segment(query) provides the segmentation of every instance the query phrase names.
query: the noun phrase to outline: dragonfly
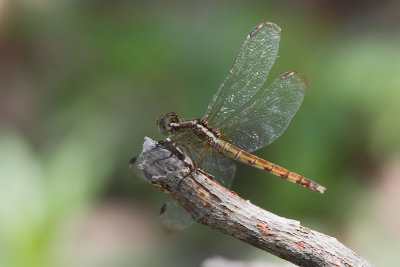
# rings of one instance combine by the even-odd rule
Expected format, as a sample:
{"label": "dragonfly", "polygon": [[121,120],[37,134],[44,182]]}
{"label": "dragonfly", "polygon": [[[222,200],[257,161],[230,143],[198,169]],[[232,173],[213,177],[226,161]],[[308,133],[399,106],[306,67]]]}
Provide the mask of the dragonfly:
{"label": "dragonfly", "polygon": [[246,164],[322,194],[325,190],[324,187],[307,178],[252,154],[252,152],[268,145],[280,137],[301,105],[308,83],[307,78],[301,73],[292,71],[284,73],[267,85],[266,80],[278,54],[281,29],[275,23],[266,22],[255,27],[247,36],[231,69],[212,99],[202,119],[181,120],[176,113],[170,112],[160,117],[157,122],[160,132],[186,151],[198,168],[214,176],[216,180],[226,187],[230,187],[234,178],[236,168],[234,161]]}

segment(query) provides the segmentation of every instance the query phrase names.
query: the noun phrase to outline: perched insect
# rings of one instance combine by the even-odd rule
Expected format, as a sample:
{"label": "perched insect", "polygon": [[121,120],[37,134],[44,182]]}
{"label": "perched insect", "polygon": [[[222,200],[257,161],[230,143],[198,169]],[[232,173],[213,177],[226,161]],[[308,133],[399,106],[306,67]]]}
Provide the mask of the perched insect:
{"label": "perched insect", "polygon": [[[258,25],[250,32],[241,48],[233,66],[209,105],[205,114],[202,119],[182,120],[173,111],[160,117],[157,124],[161,133],[167,136],[190,156],[198,168],[214,176],[216,180],[225,186],[230,188],[236,169],[233,160],[241,162],[265,171],[302,186],[321,193],[325,191],[324,187],[304,177],[254,155],[250,153],[273,142],[284,132],[303,101],[304,94],[308,84],[306,77],[302,74],[297,72],[286,72],[267,85],[264,85],[277,56],[281,31],[278,25],[269,22]],[[173,205],[166,209],[163,209],[162,216],[170,226],[174,227],[167,213],[176,214],[183,214],[175,210],[184,209]],[[176,228],[180,231],[186,225],[182,224]],[[170,217],[182,217],[182,215],[173,215]],[[192,221],[185,218],[186,222]]]}
{"label": "perched insect", "polygon": [[289,123],[301,104],[307,84],[307,79],[303,74],[296,72],[288,72],[280,76],[269,85],[262,87],[277,56],[280,36],[280,28],[272,23],[263,23],[254,28],[247,37],[232,68],[210,103],[206,113],[202,119],[182,120],[173,111],[160,117],[157,124],[161,133],[169,137],[176,143],[184,148],[199,168],[213,175],[224,185],[230,187],[234,176],[235,168],[232,159],[268,172],[312,190],[323,193],[325,188],[307,178],[258,157],[249,153],[269,144],[278,138],[286,129]]}

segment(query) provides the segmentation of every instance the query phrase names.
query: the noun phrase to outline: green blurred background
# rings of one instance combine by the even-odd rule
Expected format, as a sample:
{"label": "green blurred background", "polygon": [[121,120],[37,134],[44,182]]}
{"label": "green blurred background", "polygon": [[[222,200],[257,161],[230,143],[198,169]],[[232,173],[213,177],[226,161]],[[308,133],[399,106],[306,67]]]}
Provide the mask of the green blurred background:
{"label": "green blurred background", "polygon": [[289,70],[302,71],[309,79],[310,85],[302,106],[284,135],[276,142],[256,154],[315,180],[329,189],[323,196],[245,166],[239,166],[233,189],[242,197],[276,214],[301,221],[303,225],[333,236],[378,266],[398,266],[400,246],[400,47],[400,5],[398,1],[288,1],[152,1],[104,0],[2,0],[0,4],[0,266],[20,267],[75,266],[198,266],[214,256],[235,260],[284,263],[284,261],[201,225],[196,225],[174,236],[164,233],[158,219],[159,208],[166,198],[150,185],[130,176],[127,160],[140,153],[144,136],[161,139],[155,125],[158,116],[172,110],[186,118],[201,117],[209,101],[230,68],[245,37],[255,25],[270,20],[283,28],[279,56],[269,79]]}

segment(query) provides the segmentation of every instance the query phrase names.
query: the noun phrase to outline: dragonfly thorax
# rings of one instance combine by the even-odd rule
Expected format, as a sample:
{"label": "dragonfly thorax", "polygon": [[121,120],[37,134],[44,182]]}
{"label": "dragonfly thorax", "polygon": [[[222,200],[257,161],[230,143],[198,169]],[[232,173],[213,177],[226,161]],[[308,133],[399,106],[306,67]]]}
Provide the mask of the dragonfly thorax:
{"label": "dragonfly thorax", "polygon": [[214,143],[219,139],[221,135],[219,131],[211,128],[206,120],[201,119],[189,120],[181,121],[176,113],[171,112],[161,116],[160,117],[157,122],[157,125],[160,131],[163,135],[167,136],[175,134],[179,132],[188,131],[192,131],[202,140],[210,144]]}
{"label": "dragonfly thorax", "polygon": [[212,143],[219,139],[221,135],[219,131],[211,128],[206,120],[196,120],[194,121],[193,122],[192,129],[197,136],[204,141],[209,142],[207,143]]}

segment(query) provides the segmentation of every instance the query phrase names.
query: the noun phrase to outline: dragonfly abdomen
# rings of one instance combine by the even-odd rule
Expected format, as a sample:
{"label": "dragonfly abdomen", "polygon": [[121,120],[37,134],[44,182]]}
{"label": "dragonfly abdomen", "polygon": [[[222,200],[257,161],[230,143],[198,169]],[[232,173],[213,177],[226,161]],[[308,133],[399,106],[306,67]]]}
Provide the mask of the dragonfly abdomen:
{"label": "dragonfly abdomen", "polygon": [[218,140],[215,145],[216,149],[221,153],[226,156],[230,158],[270,173],[289,181],[318,192],[323,193],[325,188],[309,179],[279,166],[245,151],[229,143],[222,140]]}

